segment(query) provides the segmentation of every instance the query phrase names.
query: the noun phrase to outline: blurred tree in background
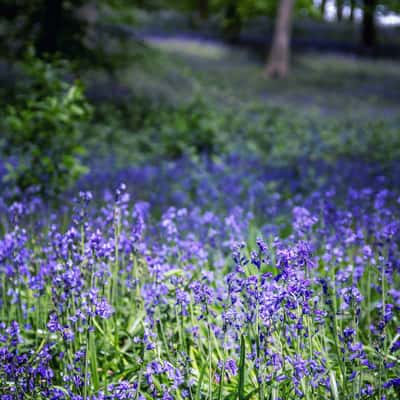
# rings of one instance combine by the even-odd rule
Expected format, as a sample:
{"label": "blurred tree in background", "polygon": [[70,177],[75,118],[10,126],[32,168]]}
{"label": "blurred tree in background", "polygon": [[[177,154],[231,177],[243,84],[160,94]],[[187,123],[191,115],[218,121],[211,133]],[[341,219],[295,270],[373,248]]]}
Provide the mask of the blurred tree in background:
{"label": "blurred tree in background", "polygon": [[199,13],[202,19],[207,19],[209,15],[209,0],[198,0],[198,7]]}
{"label": "blurred tree in background", "polygon": [[290,39],[292,18],[294,4],[294,0],[281,0],[278,13],[276,19],[276,25],[272,45],[266,70],[267,75],[273,77],[284,77],[288,74],[289,66]]}
{"label": "blurred tree in background", "polygon": [[376,43],[376,34],[375,17],[377,2],[376,0],[364,0],[363,9],[362,35],[362,42],[364,46],[368,48],[372,48]]}

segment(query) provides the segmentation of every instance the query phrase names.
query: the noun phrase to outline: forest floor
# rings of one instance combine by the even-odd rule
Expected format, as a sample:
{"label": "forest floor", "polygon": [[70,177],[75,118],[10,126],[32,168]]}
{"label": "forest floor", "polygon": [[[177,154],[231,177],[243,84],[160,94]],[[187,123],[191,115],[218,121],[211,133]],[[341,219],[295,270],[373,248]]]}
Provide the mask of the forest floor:
{"label": "forest floor", "polygon": [[[289,162],[300,158],[333,160],[345,157],[373,160],[400,159],[400,74],[399,61],[365,58],[342,53],[296,52],[292,55],[290,76],[283,80],[270,79],[264,76],[266,53],[261,54],[247,48],[227,46],[221,41],[185,35],[163,35],[148,34],[143,37],[147,49],[144,57],[136,56],[137,46],[132,43],[125,49],[134,55],[133,62],[117,72],[118,86],[115,86],[115,104],[123,96],[122,109],[117,103],[116,108],[104,111],[103,121],[108,127],[114,117],[113,128],[96,127],[97,131],[104,130],[105,140],[109,136],[115,145],[117,159],[123,164],[131,164],[141,160],[146,161],[148,149],[158,158],[176,156],[176,152],[158,152],[163,146],[168,149],[171,143],[180,140],[183,148],[198,134],[201,140],[207,140],[207,130],[211,130],[226,152],[254,152],[272,162]],[[99,89],[103,78],[106,97],[113,93],[110,89],[113,85],[106,77],[90,74],[87,80]],[[191,107],[199,98],[202,105],[200,122],[195,120]],[[144,121],[138,121],[144,103]],[[98,155],[101,140],[96,139],[96,150]],[[110,148],[108,144],[103,151],[108,154]]]}
{"label": "forest floor", "polygon": [[366,59],[338,53],[326,54],[311,52],[294,54],[292,58],[292,68],[290,76],[284,80],[267,79],[263,74],[264,60],[259,55],[242,48],[230,47],[218,42],[187,37],[170,37],[166,38],[151,36],[146,41],[152,46],[163,51],[162,55],[154,67],[158,68],[159,73],[145,79],[138,79],[128,72],[123,80],[136,90],[159,91],[161,96],[177,102],[197,90],[217,104],[231,106],[239,106],[243,103],[256,102],[271,107],[281,107],[303,113],[315,113],[323,117],[362,122],[380,119],[391,123],[400,117],[400,72],[399,63],[395,61]]}

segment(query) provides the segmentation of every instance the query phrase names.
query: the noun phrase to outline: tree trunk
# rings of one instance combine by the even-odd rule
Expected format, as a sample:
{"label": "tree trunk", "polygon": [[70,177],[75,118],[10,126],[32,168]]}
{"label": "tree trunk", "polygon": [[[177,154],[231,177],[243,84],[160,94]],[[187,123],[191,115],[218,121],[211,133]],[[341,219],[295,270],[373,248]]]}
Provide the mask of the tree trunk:
{"label": "tree trunk", "polygon": [[276,20],[275,29],[269,59],[265,71],[268,76],[272,77],[283,78],[288,74],[289,70],[290,48],[291,29],[294,4],[294,0],[280,0],[278,12]]}
{"label": "tree trunk", "polygon": [[343,17],[343,0],[336,0],[336,11],[337,19],[338,21],[342,21]]}
{"label": "tree trunk", "polygon": [[16,17],[17,17],[18,13],[21,11],[19,6],[18,6],[16,2],[13,3],[15,4],[4,3],[6,4],[0,4],[0,14],[2,18],[8,19],[12,19]]}
{"label": "tree trunk", "polygon": [[39,34],[36,47],[39,55],[42,55],[46,53],[54,53],[58,50],[58,41],[60,29],[62,21],[62,16],[63,0],[45,0],[43,8],[43,14],[40,26]]}
{"label": "tree trunk", "polygon": [[198,0],[198,9],[200,17],[204,20],[208,19],[209,13],[209,1],[207,0]]}
{"label": "tree trunk", "polygon": [[356,0],[350,0],[350,12],[349,19],[352,23],[354,20],[355,8],[356,4]]}
{"label": "tree trunk", "polygon": [[376,42],[376,31],[375,20],[376,0],[364,0],[364,4],[362,26],[362,43],[363,47],[367,49],[371,49],[375,46]]}
{"label": "tree trunk", "polygon": [[238,0],[230,0],[227,5],[225,13],[224,30],[224,35],[226,39],[229,43],[235,43],[239,38],[242,27],[242,22],[241,17],[238,10]]}
{"label": "tree trunk", "polygon": [[322,0],[320,4],[320,11],[323,18],[325,16],[326,8],[327,0]]}

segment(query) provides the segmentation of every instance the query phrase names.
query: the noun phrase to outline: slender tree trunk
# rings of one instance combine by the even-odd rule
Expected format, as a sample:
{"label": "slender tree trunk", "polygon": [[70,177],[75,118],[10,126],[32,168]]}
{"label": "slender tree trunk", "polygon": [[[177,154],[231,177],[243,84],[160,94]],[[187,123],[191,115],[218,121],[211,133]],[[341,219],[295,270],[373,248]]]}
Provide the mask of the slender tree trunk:
{"label": "slender tree trunk", "polygon": [[200,17],[204,20],[208,19],[209,13],[209,1],[207,0],[198,0],[198,9]]}
{"label": "slender tree trunk", "polygon": [[350,12],[349,19],[352,23],[354,21],[354,17],[356,2],[356,0],[350,0]]}
{"label": "slender tree trunk", "polygon": [[237,41],[240,35],[242,27],[242,22],[241,17],[238,10],[238,0],[229,0],[228,5],[227,3],[225,14],[224,29],[224,33],[225,37],[228,42],[233,43]]}
{"label": "slender tree trunk", "polygon": [[16,17],[20,11],[18,6],[16,2],[13,3],[15,4],[8,4],[10,3],[4,4],[0,4],[0,14],[2,17],[3,18],[12,19]]}
{"label": "slender tree trunk", "polygon": [[320,4],[320,11],[323,18],[325,16],[326,8],[327,0],[322,0]]}
{"label": "slender tree trunk", "polygon": [[366,49],[371,49],[375,46],[376,42],[376,29],[375,20],[376,0],[364,0],[363,16],[362,25],[362,41],[363,47],[368,48]]}
{"label": "slender tree trunk", "polygon": [[336,0],[336,11],[337,19],[338,21],[342,21],[343,17],[343,0]]}
{"label": "slender tree trunk", "polygon": [[271,49],[265,71],[268,76],[272,77],[283,78],[289,73],[290,49],[290,43],[292,23],[292,17],[294,5],[294,0],[280,0],[278,12],[275,25],[275,29]]}
{"label": "slender tree trunk", "polygon": [[42,55],[45,53],[54,53],[58,50],[58,42],[60,29],[62,21],[62,16],[63,0],[45,0],[44,2],[42,18],[40,25],[40,29],[38,37],[36,46],[38,54]]}

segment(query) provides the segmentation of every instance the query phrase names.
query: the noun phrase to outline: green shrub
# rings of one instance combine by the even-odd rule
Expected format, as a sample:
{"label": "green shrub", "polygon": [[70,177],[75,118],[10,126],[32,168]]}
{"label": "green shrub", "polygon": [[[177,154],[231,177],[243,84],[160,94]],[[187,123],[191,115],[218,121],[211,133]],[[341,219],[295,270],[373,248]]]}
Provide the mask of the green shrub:
{"label": "green shrub", "polygon": [[[222,151],[225,145],[226,140],[225,129],[226,124],[225,115],[219,114],[215,107],[210,106],[203,97],[197,97],[191,101],[175,109],[169,110],[162,110],[156,117],[158,121],[160,136],[160,141],[165,153],[171,157],[178,157],[183,154],[218,153]],[[150,120],[149,123],[154,122]]]}
{"label": "green shrub", "polygon": [[30,55],[22,66],[25,74],[18,84],[17,89],[18,94],[14,104],[7,107],[5,113],[5,135],[2,143],[3,151],[6,157],[6,173],[4,180],[11,185],[15,185],[23,191],[32,186],[37,186],[42,193],[55,194],[64,190],[72,184],[86,169],[81,163],[80,158],[85,149],[81,146],[82,136],[81,124],[89,118],[91,110],[85,98],[82,87],[78,82],[68,83],[64,80],[67,70],[67,64],[61,61],[45,62]]}
{"label": "green shrub", "polygon": [[89,138],[88,146],[90,150],[100,157],[113,157],[117,166],[135,163],[161,157],[172,159],[178,158],[184,155],[195,156],[201,154],[218,154],[228,150],[229,136],[228,114],[218,110],[207,102],[205,98],[197,96],[186,103],[174,106],[155,103],[145,98],[132,98],[129,104],[122,104],[117,107],[111,104],[105,104],[96,108],[96,136]]}

